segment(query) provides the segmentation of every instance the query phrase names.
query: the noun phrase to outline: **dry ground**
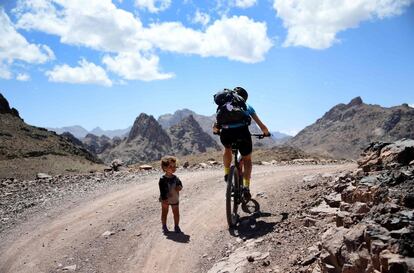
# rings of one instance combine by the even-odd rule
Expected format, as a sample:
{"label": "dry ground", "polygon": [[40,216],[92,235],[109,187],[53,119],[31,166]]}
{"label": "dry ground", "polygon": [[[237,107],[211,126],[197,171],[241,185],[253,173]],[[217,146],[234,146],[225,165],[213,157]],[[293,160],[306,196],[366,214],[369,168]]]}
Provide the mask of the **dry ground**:
{"label": "dry ground", "polygon": [[[261,197],[255,197],[260,203],[263,214],[254,219],[254,225],[230,233],[226,224],[224,196],[225,187],[221,169],[210,169],[194,171],[179,170],[177,174],[183,182],[184,188],[180,196],[181,222],[182,234],[170,233],[167,237],[161,233],[160,216],[160,206],[158,202],[158,174],[141,177],[134,183],[101,192],[91,194],[88,198],[67,200],[63,205],[37,214],[19,226],[0,234],[0,273],[61,272],[61,271],[88,272],[207,272],[224,257],[228,256],[247,238],[278,238],[282,227],[279,215],[283,212],[293,213],[309,196],[297,190],[301,185],[303,177],[311,174],[335,172],[354,168],[353,164],[343,165],[275,166],[254,166],[252,189],[252,193],[262,193]],[[275,241],[279,248],[273,249],[271,244],[265,245],[270,252],[271,265],[282,270],[290,266],[288,257],[302,245],[296,243],[294,249],[289,245],[284,246]],[[252,272],[260,272],[263,268],[258,264],[244,267]],[[168,226],[172,227],[172,216],[170,211]],[[103,236],[105,231],[110,231],[113,235]],[[271,267],[276,273],[278,269]]]}

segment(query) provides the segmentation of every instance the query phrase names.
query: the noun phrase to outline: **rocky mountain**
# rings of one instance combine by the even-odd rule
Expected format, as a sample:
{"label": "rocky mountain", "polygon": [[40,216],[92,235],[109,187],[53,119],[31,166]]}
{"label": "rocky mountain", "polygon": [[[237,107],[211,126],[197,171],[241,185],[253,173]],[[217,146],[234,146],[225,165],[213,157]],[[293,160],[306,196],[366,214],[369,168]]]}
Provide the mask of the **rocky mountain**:
{"label": "rocky mountain", "polygon": [[101,162],[97,158],[82,147],[75,144],[66,137],[58,135],[54,132],[51,132],[46,129],[28,125],[20,118],[17,110],[10,107],[6,99],[0,93],[0,177],[33,177],[37,172],[63,173],[68,170],[86,170]]}
{"label": "rocky mountain", "polygon": [[9,104],[5,97],[0,93],[0,114],[10,114],[10,115],[15,117],[20,118],[19,113],[16,108],[10,108]]}
{"label": "rocky mountain", "polygon": [[123,140],[118,140],[118,144],[112,139],[112,147],[107,149],[99,155],[105,162],[110,162],[115,159],[119,159],[128,164],[137,163],[145,163],[151,161],[158,160],[165,155],[170,154],[179,156],[204,152],[208,150],[217,150],[221,147],[208,134],[203,131],[199,124],[192,115],[185,117],[178,123],[164,130],[158,122],[152,116],[142,113],[135,121],[128,136]]}
{"label": "rocky mountain", "polygon": [[331,156],[338,158],[354,159],[358,157],[364,147],[370,143],[376,141],[392,142],[402,138],[414,138],[414,109],[405,104],[398,106],[388,108],[375,105],[365,104],[360,97],[356,97],[347,104],[338,104],[327,112],[313,124],[305,128],[289,141],[288,144],[296,146],[308,152],[312,152]]}
{"label": "rocky mountain", "polygon": [[[200,115],[188,109],[181,109],[183,110],[178,110],[172,114],[167,114],[161,115],[158,119],[158,121],[164,129],[167,129],[174,125],[178,124],[180,122],[185,118],[192,115],[199,124],[203,131],[210,135],[217,143],[218,145],[222,145],[218,136],[212,133],[212,127],[215,121],[215,114],[208,116]],[[272,133],[272,137],[268,138],[258,141],[253,138],[253,142],[255,146],[264,147],[272,147],[276,145],[280,145],[284,143],[292,137],[290,136],[276,131]],[[249,128],[252,133],[262,133],[258,127],[253,120]]]}
{"label": "rocky mountain", "polygon": [[99,127],[97,127],[90,131],[90,132],[81,126],[77,125],[73,126],[64,127],[56,128],[47,128],[48,130],[56,132],[58,134],[62,134],[66,132],[68,132],[74,136],[79,139],[81,139],[85,138],[88,133],[92,134],[99,137],[102,136],[106,136],[110,138],[119,137],[123,138],[123,137],[127,136],[131,128],[132,127],[129,127],[125,129],[105,130]]}
{"label": "rocky mountain", "polygon": [[60,135],[66,132],[67,132],[79,139],[81,139],[85,137],[89,132],[84,128],[82,126],[76,125],[75,126],[71,126],[56,128],[46,128],[50,131],[53,131]]}
{"label": "rocky mountain", "polygon": [[276,141],[283,143],[287,141],[292,138],[292,136],[287,134],[276,131],[272,131],[271,134],[272,135],[271,138]]}
{"label": "rocky mountain", "polygon": [[101,129],[100,127],[97,127],[88,133],[98,136],[106,136],[110,138],[119,137],[123,138],[124,137],[128,135],[131,129],[131,127],[129,127],[125,129],[106,130]]}
{"label": "rocky mountain", "polygon": [[203,130],[199,124],[192,115],[184,118],[178,123],[170,127],[167,131],[171,139],[172,147],[172,153],[179,155],[186,155],[194,153],[205,152],[208,150],[206,149],[220,150],[220,147],[214,139],[208,134]]}
{"label": "rocky mountain", "polygon": [[82,143],[86,149],[96,155],[99,154],[103,153],[106,149],[111,148],[113,144],[112,140],[108,137],[104,135],[102,136],[97,136],[93,134],[89,133],[82,139]]}
{"label": "rocky mountain", "polygon": [[123,140],[117,145],[110,149],[103,152],[100,156],[105,162],[109,162],[115,159],[119,159],[128,164],[140,162],[145,162],[159,159],[163,156],[171,152],[171,139],[158,123],[153,116],[142,113],[136,119],[129,133],[128,137]]}
{"label": "rocky mountain", "polygon": [[175,114],[167,114],[161,115],[158,119],[158,121],[163,128],[167,129],[179,123],[185,118],[189,117],[191,114],[193,117],[198,123],[204,132],[208,133],[213,138],[218,140],[217,136],[213,135],[212,132],[212,127],[215,121],[215,115],[209,116],[200,115],[188,109],[181,109],[183,110],[178,110],[173,113]]}

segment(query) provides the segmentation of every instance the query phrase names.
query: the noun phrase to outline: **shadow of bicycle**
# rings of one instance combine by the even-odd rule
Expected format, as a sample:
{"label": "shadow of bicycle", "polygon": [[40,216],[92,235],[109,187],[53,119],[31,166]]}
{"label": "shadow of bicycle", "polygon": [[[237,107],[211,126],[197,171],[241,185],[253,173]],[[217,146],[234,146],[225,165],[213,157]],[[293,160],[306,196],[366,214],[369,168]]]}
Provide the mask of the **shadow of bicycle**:
{"label": "shadow of bicycle", "polygon": [[[288,216],[286,213],[282,213],[279,215],[272,215],[271,213],[265,212],[260,211],[260,205],[256,200],[252,199],[244,206],[243,210],[245,214],[240,217],[237,224],[234,228],[230,228],[229,231],[232,236],[239,237],[243,239],[247,239],[256,238],[263,236],[269,233],[274,231],[277,227],[277,225],[286,220]],[[270,217],[273,221],[265,221],[264,217],[265,218]]]}

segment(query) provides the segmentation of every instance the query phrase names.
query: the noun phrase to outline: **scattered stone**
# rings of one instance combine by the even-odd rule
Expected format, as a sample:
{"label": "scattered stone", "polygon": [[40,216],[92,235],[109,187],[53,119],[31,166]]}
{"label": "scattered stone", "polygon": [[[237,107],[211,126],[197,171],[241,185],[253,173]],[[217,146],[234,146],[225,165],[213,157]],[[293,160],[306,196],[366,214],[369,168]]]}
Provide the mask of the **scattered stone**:
{"label": "scattered stone", "polygon": [[52,176],[45,173],[38,173],[36,176],[37,179],[47,179],[52,178]]}
{"label": "scattered stone", "polygon": [[266,260],[262,262],[262,266],[265,266],[266,267],[270,265],[270,261],[268,260]]}
{"label": "scattered stone", "polygon": [[106,231],[101,235],[104,237],[108,237],[115,234],[115,232],[111,231]]}
{"label": "scattered stone", "polygon": [[329,195],[323,197],[325,201],[330,207],[339,208],[341,200],[341,195],[336,193],[333,193]]}
{"label": "scattered stone", "polygon": [[62,269],[65,271],[76,271],[77,266],[75,265],[69,265],[71,266],[67,266]]}
{"label": "scattered stone", "polygon": [[309,217],[305,217],[305,219],[303,221],[303,225],[306,227],[315,226],[316,222],[316,219]]}
{"label": "scattered stone", "polygon": [[145,165],[140,165],[139,168],[141,170],[151,170],[154,168],[150,165],[144,164]]}

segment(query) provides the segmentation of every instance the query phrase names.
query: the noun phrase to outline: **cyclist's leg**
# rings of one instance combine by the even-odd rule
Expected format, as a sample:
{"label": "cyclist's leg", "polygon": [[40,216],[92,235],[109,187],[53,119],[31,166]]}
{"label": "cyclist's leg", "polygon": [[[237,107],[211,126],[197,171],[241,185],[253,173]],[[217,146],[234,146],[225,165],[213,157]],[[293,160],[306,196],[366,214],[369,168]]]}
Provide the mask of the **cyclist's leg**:
{"label": "cyclist's leg", "polygon": [[230,166],[232,159],[232,149],[230,148],[225,147],[223,157],[223,163],[225,168],[229,168],[230,170]]}
{"label": "cyclist's leg", "polygon": [[227,177],[230,172],[230,167],[232,159],[232,153],[231,144],[233,141],[234,136],[231,129],[222,129],[220,137],[221,142],[223,145],[225,149],[224,148],[223,159],[224,170],[225,176],[225,180],[227,180]]}
{"label": "cyclist's leg", "polygon": [[242,157],[243,159],[244,166],[243,179],[243,186],[248,188],[250,185],[250,181],[252,169],[252,162],[251,153],[247,155]]}
{"label": "cyclist's leg", "polygon": [[250,133],[247,126],[242,128],[241,135],[241,140],[240,147],[239,149],[242,156],[244,170],[243,173],[243,186],[247,189],[250,185],[250,180],[252,169],[252,161],[251,157],[252,149],[252,142]]}

